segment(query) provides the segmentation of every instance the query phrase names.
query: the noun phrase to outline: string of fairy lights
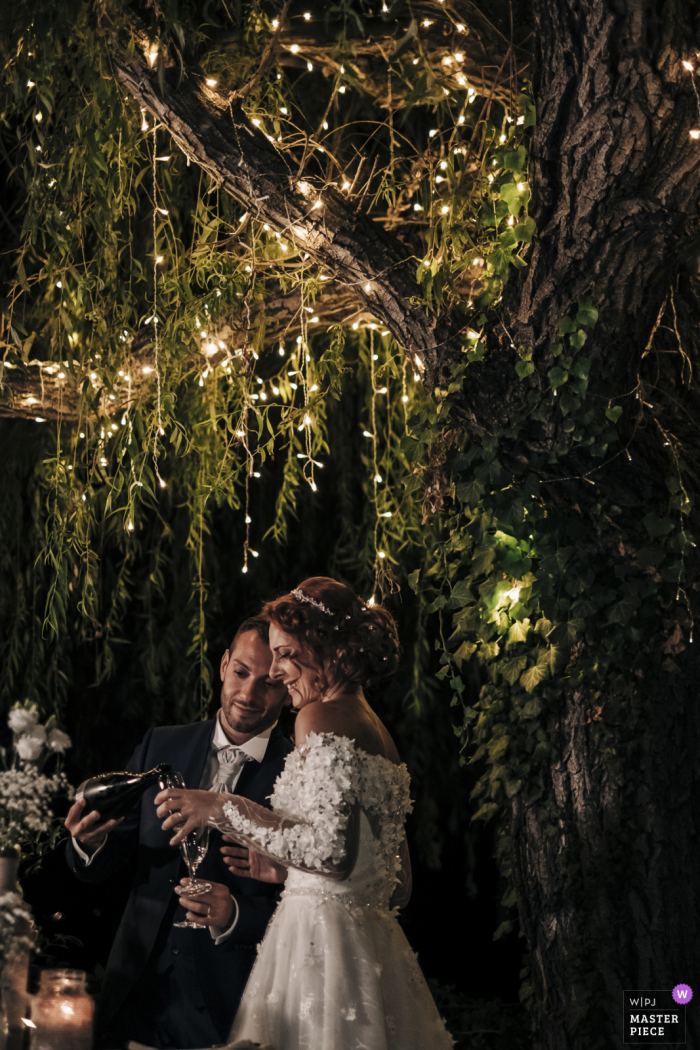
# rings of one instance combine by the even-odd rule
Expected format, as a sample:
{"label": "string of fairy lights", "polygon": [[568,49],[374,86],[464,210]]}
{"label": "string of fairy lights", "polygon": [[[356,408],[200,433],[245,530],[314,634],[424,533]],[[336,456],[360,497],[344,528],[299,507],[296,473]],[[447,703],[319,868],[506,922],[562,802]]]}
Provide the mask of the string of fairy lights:
{"label": "string of fairy lights", "polygon": [[[259,557],[251,545],[250,480],[261,476],[255,468],[255,452],[249,441],[249,417],[260,413],[261,403],[290,400],[290,408],[300,387],[302,401],[296,430],[302,434],[304,451],[296,454],[303,461],[302,476],[314,493],[318,490],[315,470],[323,465],[313,457],[314,422],[312,396],[320,390],[313,377],[309,327],[320,324],[320,318],[306,297],[307,284],[301,279],[300,332],[296,346],[278,372],[267,380],[254,373],[259,354],[247,346],[232,352],[207,301],[203,305],[204,325],[198,316],[194,329],[206,364],[197,381],[202,388],[207,378],[218,373],[232,377],[237,358],[253,359],[250,384],[246,384],[241,412],[235,431],[245,453],[245,534],[242,572],[250,570],[248,556]],[[480,94],[463,73],[464,53],[457,48],[447,51],[440,59],[445,100],[459,94],[463,101],[450,129],[435,127],[428,131],[429,141],[448,133],[447,149],[429,170],[431,188],[429,214],[425,213],[425,200],[411,204],[417,221],[432,221],[433,212],[447,219],[451,212],[450,200],[441,202],[442,186],[450,181],[448,157],[466,153],[459,132],[466,121],[465,110]],[[354,85],[344,62],[339,62],[331,95],[315,139],[294,126],[288,105],[279,104],[278,111],[269,115],[258,109],[249,118],[277,148],[293,151],[303,135],[307,147],[329,157],[341,174],[330,184],[364,201],[372,176],[363,189],[359,181],[363,157],[354,175],[342,173],[341,163],[333,156],[323,132],[329,131],[328,118],[331,106]],[[153,426],[152,461],[159,486],[167,487],[159,469],[159,439],[163,437],[161,341],[158,293],[161,266],[165,260],[158,247],[158,217],[169,213],[160,203],[156,163],[171,161],[170,155],[157,155],[157,120],[150,129],[146,109],[141,109],[141,131],[152,135],[153,247],[153,298],[151,323],[153,327],[153,365],[140,365],[144,381],[153,376],[156,388],[156,411]],[[376,410],[378,397],[388,394],[388,377],[383,388],[377,385],[375,335],[390,336],[379,324],[364,317],[350,323],[351,330],[368,329],[370,344],[370,431],[363,431],[371,440],[370,468],[374,510],[375,589],[380,588],[387,553],[380,544],[381,520],[393,512],[380,509],[379,486],[383,484],[379,468]],[[269,263],[309,271],[309,253],[302,252],[306,231],[298,221],[276,231],[266,223],[258,223],[252,241],[250,262],[244,266],[252,289],[256,271]],[[298,188],[309,200],[308,218],[313,222],[324,209],[323,193],[307,179],[298,181]],[[401,396],[404,412],[404,431],[408,433],[408,360],[402,359]],[[693,61],[686,59],[681,63],[690,76],[700,123],[700,100]],[[119,428],[113,423],[101,428],[100,461],[106,466],[105,443]],[[60,380],[67,378],[59,363],[38,361],[41,371]],[[267,115],[286,127],[286,137],[269,135],[263,126]],[[131,405],[134,380],[131,370],[118,373],[128,388],[127,404]],[[448,10],[444,12],[454,34],[467,34],[467,26],[454,20]],[[414,355],[413,382],[420,383],[423,365],[419,355]],[[429,251],[422,262],[425,267],[444,262],[442,257]],[[146,60],[153,69],[158,57],[158,44],[151,44]],[[304,62],[303,50],[298,44],[283,44],[284,48]],[[133,440],[133,425],[127,410],[120,423],[128,428],[128,444]],[[499,141],[505,144],[512,117],[507,112]],[[475,253],[471,262],[476,268],[485,266],[485,258]],[[362,284],[367,296],[372,290],[372,277]],[[391,124],[391,160],[394,164],[394,128]],[[436,20],[424,18],[421,27],[428,30]],[[317,273],[319,282],[333,281],[333,276]],[[142,485],[131,462],[132,483]],[[529,189],[524,179],[516,184],[519,193]],[[94,386],[100,381],[94,369],[88,377]],[[264,243],[265,249],[256,260],[256,243]],[[700,129],[690,129],[690,138],[700,140]],[[278,352],[283,359],[287,353],[282,337]],[[240,217],[241,230],[250,218],[247,212]],[[213,77],[205,80],[212,91],[218,83]],[[426,60],[421,56],[410,59],[414,67]],[[492,184],[498,172],[488,171],[487,180]],[[301,16],[307,24],[314,17],[308,11]],[[26,405],[39,404],[38,400],[28,395]],[[37,108],[34,119],[40,124],[43,114]],[[305,61],[308,73],[314,69],[310,58]],[[127,519],[126,528],[133,531],[133,519]],[[413,189],[413,194],[421,194],[420,182]],[[221,289],[214,289],[214,298],[221,298]],[[276,19],[271,24],[274,31],[280,27]],[[514,122],[521,125],[525,118],[518,116]],[[36,82],[29,80],[26,87],[33,89]],[[516,218],[510,214],[508,221],[512,226]],[[304,256],[298,264],[293,261],[300,254]],[[114,392],[104,396],[114,401]]]}

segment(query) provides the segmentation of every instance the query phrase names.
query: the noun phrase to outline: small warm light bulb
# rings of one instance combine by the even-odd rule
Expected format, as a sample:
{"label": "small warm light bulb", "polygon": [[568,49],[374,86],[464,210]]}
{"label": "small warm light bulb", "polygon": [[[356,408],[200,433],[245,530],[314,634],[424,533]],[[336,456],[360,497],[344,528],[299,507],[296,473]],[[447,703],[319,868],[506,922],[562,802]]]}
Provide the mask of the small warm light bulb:
{"label": "small warm light bulb", "polygon": [[382,483],[383,480],[381,475],[377,474],[374,480],[378,483]]}
{"label": "small warm light bulb", "polygon": [[299,51],[299,47],[297,44],[293,44],[289,49],[291,53],[295,54]]}
{"label": "small warm light bulb", "polygon": [[513,215],[510,215],[508,219],[508,224],[509,226],[513,226],[515,220]]}
{"label": "small warm light bulb", "polygon": [[685,60],[682,63],[683,67],[688,71],[693,72],[694,68],[692,64],[689,61]]}
{"label": "small warm light bulb", "polygon": [[696,140],[700,138],[700,130],[692,130],[688,133],[692,139]]}
{"label": "small warm light bulb", "polygon": [[309,12],[305,12],[303,16],[303,17],[305,21],[309,21],[311,19],[311,15]]}
{"label": "small warm light bulb", "polygon": [[206,81],[207,86],[211,87],[212,88],[216,87],[218,82],[216,79],[211,78],[207,78]]}
{"label": "small warm light bulb", "polygon": [[525,184],[521,182],[517,183],[517,188],[518,192],[522,192],[525,188]]}
{"label": "small warm light bulb", "polygon": [[166,481],[161,478],[159,481],[160,486],[163,490],[164,489],[167,487]]}
{"label": "small warm light bulb", "polygon": [[369,281],[368,281],[365,286],[365,292],[369,293],[371,290],[371,285]]}
{"label": "small warm light bulb", "polygon": [[378,557],[382,559],[386,557],[386,555],[384,551],[378,551]]}
{"label": "small warm light bulb", "polygon": [[518,600],[521,588],[520,586],[516,586],[507,592],[506,591],[506,596],[514,602]]}

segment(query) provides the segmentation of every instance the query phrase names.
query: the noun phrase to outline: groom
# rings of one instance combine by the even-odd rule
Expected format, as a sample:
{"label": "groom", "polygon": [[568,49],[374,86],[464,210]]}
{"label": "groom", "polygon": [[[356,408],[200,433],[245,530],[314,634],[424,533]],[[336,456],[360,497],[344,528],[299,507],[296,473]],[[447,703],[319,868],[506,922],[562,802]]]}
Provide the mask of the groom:
{"label": "groom", "polygon": [[[213,884],[210,893],[192,899],[189,916],[209,929],[173,928],[173,922],[186,918],[175,891],[185,871],[178,847],[169,847],[172,832],[162,832],[153,803],[158,787],[146,790],[140,803],[120,821],[100,822],[98,811],[84,812],[84,802],[75,802],[65,821],[72,837],[65,850],[70,868],[80,880],[98,883],[120,869],[133,876],[132,890],[108,960],[97,1019],[99,1044],[117,1048],[132,1040],[155,1047],[192,1048],[225,1043],[259,944],[278,900],[280,886],[234,875],[231,847],[225,847],[220,833],[212,829],[208,851],[196,874]],[[242,624],[221,662],[221,707],[215,719],[193,725],[150,729],[127,765],[128,771],[141,772],[166,762],[183,775],[186,786],[237,793],[265,806],[292,746],[275,724],[288,698],[283,684],[268,677],[271,662],[266,621],[253,617]]]}

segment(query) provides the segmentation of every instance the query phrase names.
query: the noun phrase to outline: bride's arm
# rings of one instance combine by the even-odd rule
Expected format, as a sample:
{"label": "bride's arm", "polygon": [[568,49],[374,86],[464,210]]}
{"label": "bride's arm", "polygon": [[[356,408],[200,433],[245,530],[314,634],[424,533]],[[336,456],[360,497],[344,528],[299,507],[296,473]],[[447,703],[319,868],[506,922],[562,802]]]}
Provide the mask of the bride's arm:
{"label": "bride's arm", "polygon": [[339,806],[333,813],[323,814],[315,823],[284,818],[264,807],[240,796],[206,791],[167,788],[156,796],[157,816],[163,819],[162,830],[176,830],[170,845],[178,845],[190,832],[207,825],[214,827],[230,838],[286,866],[322,875],[334,880],[343,880],[350,874],[356,861],[359,843],[359,804]]}
{"label": "bride's arm", "polygon": [[311,745],[290,755],[277,786],[284,782],[287,800],[291,794],[306,819],[287,818],[238,795],[167,788],[156,796],[157,816],[164,819],[163,830],[176,830],[170,845],[178,845],[189,832],[209,824],[235,840],[286,866],[323,875],[336,880],[347,878],[355,864],[359,842],[359,806],[357,802],[357,790],[359,783],[359,760],[348,739],[317,736]]}
{"label": "bride's arm", "polygon": [[359,844],[359,805],[343,806],[332,826],[319,821],[313,823],[281,817],[267,809],[240,796],[221,794],[223,800],[222,815],[210,817],[208,823],[240,843],[288,867],[323,875],[334,880],[342,880],[348,877],[355,865]]}

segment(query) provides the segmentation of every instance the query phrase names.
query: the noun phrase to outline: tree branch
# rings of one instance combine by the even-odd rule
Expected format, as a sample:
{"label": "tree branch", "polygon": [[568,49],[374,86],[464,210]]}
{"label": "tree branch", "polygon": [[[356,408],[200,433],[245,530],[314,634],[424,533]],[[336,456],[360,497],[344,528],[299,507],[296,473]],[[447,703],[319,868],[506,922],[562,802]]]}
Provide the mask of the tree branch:
{"label": "tree branch", "polygon": [[127,91],[165,126],[184,152],[257,218],[294,242],[327,274],[359,298],[366,309],[392,332],[423,371],[427,382],[434,385],[445,349],[456,344],[456,334],[450,317],[429,315],[411,301],[418,291],[414,276],[416,260],[401,241],[355,210],[334,187],[318,188],[309,180],[298,180],[293,160],[279,151],[247,118],[239,106],[207,86],[203,72],[190,68],[180,82],[176,69],[165,69],[163,95],[159,92],[157,80],[145,57],[149,37],[139,23],[132,23],[137,47],[130,53],[124,48],[113,55],[117,74]]}

